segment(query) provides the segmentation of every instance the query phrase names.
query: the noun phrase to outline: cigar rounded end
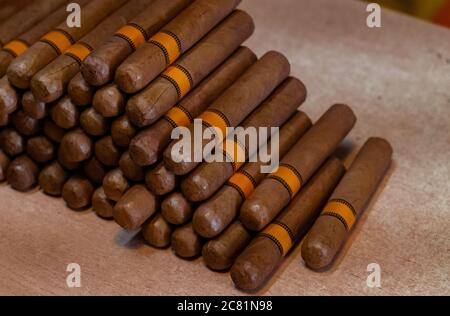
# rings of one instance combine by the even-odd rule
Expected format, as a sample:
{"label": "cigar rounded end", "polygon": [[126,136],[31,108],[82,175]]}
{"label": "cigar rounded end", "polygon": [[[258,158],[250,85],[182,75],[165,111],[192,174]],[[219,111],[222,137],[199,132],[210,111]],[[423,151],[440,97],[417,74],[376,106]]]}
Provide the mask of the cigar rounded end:
{"label": "cigar rounded end", "polygon": [[94,191],[94,187],[88,179],[79,176],[75,176],[71,178],[64,184],[62,192],[62,196],[68,207],[74,210],[82,209],[90,205],[92,196]]}
{"label": "cigar rounded end", "polygon": [[158,149],[157,140],[150,135],[146,135],[146,137],[142,138],[138,136],[132,139],[129,148],[130,155],[133,161],[137,164],[141,166],[149,166],[157,162],[158,156],[157,158],[157,153]]}
{"label": "cigar rounded end", "polygon": [[129,94],[135,93],[145,86],[145,83],[143,83],[142,70],[133,63],[123,63],[116,71],[115,77],[115,81],[121,90]]}
{"label": "cigar rounded end", "polygon": [[16,110],[17,108],[18,100],[18,96],[17,91],[6,81],[0,85],[0,111],[2,115],[5,115],[10,114]]}
{"label": "cigar rounded end", "polygon": [[172,249],[174,250],[175,254],[182,258],[188,259],[196,257],[201,253],[202,243],[200,236],[194,233],[191,226],[187,225],[182,227],[175,230],[172,235],[171,240]]}
{"label": "cigar rounded end", "polygon": [[23,94],[22,99],[22,107],[25,114],[34,119],[38,120],[44,118],[47,114],[47,104],[35,98],[34,94],[30,91],[28,91]]}
{"label": "cigar rounded end", "polygon": [[126,112],[131,122],[135,125],[139,127],[144,127],[150,125],[152,122],[153,115],[152,110],[155,107],[150,106],[148,101],[143,97],[139,95],[134,95],[136,96],[131,97],[127,103],[126,108]]}
{"label": "cigar rounded end", "polygon": [[80,69],[82,74],[85,79],[90,85],[97,86],[101,86],[105,84],[109,81],[112,76],[108,63],[102,58],[98,56],[91,54],[84,60],[82,64]]}
{"label": "cigar rounded end", "polygon": [[32,77],[28,72],[28,68],[26,64],[21,62],[17,59],[11,63],[7,71],[7,74],[9,82],[15,87],[20,89],[25,90],[29,89],[30,85],[31,77]]}
{"label": "cigar rounded end", "polygon": [[124,96],[118,89],[116,85],[112,84],[99,89],[94,95],[93,100],[93,105],[94,109],[98,111],[102,116],[107,117],[115,117],[119,115],[123,112],[125,104]]}
{"label": "cigar rounded end", "polygon": [[57,161],[45,167],[40,173],[39,176],[39,185],[44,192],[45,193],[52,196],[60,196],[62,193],[62,189],[65,182],[67,178],[67,173]]}
{"label": "cigar rounded end", "polygon": [[259,231],[263,229],[265,225],[271,221],[271,217],[270,219],[266,214],[270,214],[270,211],[263,201],[256,199],[250,199],[245,201],[241,208],[240,213],[240,219],[244,226],[250,230],[255,231]]}
{"label": "cigar rounded end", "polygon": [[253,291],[259,286],[260,276],[259,277],[260,271],[257,266],[252,263],[254,262],[247,261],[239,262],[237,261],[232,267],[230,271],[230,275],[234,284],[240,289],[246,291]]}
{"label": "cigar rounded end", "polygon": [[171,153],[172,147],[170,146],[164,151],[163,158],[164,164],[168,170],[179,176],[185,175],[187,174],[194,169],[197,164],[198,163],[192,162],[175,162],[172,158],[172,151]]}
{"label": "cigar rounded end", "polygon": [[184,196],[189,200],[193,202],[198,202],[206,200],[207,198],[211,196],[210,183],[208,179],[202,175],[196,174],[195,173],[185,178],[181,183],[181,189]]}
{"label": "cigar rounded end", "polygon": [[211,240],[205,244],[202,250],[202,255],[205,262],[208,267],[209,268],[216,271],[222,271],[230,268],[231,264],[230,260],[222,254],[226,253],[226,247],[223,243],[218,240]]}
{"label": "cigar rounded end", "polygon": [[144,239],[152,246],[158,248],[166,248],[170,245],[170,241],[173,227],[159,214],[149,222],[143,227],[142,232]]}
{"label": "cigar rounded end", "polygon": [[128,182],[120,169],[114,169],[106,174],[103,180],[103,186],[104,192],[107,198],[113,201],[118,202],[129,187],[129,183]]}
{"label": "cigar rounded end", "polygon": [[53,102],[61,96],[64,89],[63,84],[61,81],[51,77],[44,74],[37,73],[32,79],[30,84],[31,90],[33,94],[37,99],[46,103]]}
{"label": "cigar rounded end", "polygon": [[209,239],[218,236],[222,232],[224,228],[224,224],[220,217],[216,215],[219,213],[215,209],[213,205],[209,205],[209,203],[205,203],[207,204],[200,205],[195,212],[193,218],[193,226],[195,231],[201,236]]}
{"label": "cigar rounded end", "polygon": [[93,211],[100,217],[106,219],[111,219],[113,216],[113,212],[114,202],[109,200],[105,194],[103,187],[99,187],[94,193],[92,197],[92,203]]}
{"label": "cigar rounded end", "polygon": [[181,193],[175,192],[170,195],[162,202],[161,207],[161,213],[166,220],[170,223],[176,225],[181,225],[186,223],[190,218],[192,214],[192,206],[185,198]]}
{"label": "cigar rounded end", "polygon": [[86,106],[90,104],[92,100],[93,96],[93,88],[86,82],[81,74],[77,74],[69,83],[68,88],[68,94],[73,103],[78,106]]}
{"label": "cigar rounded end", "polygon": [[91,155],[93,151],[93,144],[91,139],[84,132],[78,131],[74,131],[67,134],[62,138],[60,148],[60,153],[64,158],[64,160],[70,163],[75,163],[83,161],[88,159]]}
{"label": "cigar rounded end", "polygon": [[33,188],[37,184],[38,174],[39,170],[37,165],[27,156],[20,156],[12,161],[9,165],[7,171],[7,179],[12,188],[18,191],[26,192]]}

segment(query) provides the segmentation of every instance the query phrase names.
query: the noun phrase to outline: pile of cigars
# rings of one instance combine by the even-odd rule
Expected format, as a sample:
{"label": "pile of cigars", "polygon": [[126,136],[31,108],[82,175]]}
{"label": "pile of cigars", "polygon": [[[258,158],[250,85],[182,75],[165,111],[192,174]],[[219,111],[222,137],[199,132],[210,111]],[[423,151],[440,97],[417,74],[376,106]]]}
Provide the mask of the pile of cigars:
{"label": "pile of cigars", "polygon": [[[285,256],[302,240],[302,256],[308,268],[319,270],[329,267],[345,242],[359,215],[363,211],[388,169],[392,158],[392,149],[388,142],[379,138],[371,138],[365,143],[348,170],[333,154],[357,121],[354,112],[345,104],[332,105],[314,125],[305,113],[297,110],[306,98],[306,88],[300,80],[290,76],[290,63],[281,53],[270,51],[258,59],[250,49],[241,45],[254,31],[253,19],[246,13],[236,9],[241,0],[77,0],[82,9],[81,27],[68,27],[67,0],[47,0],[33,2],[0,23],[0,147],[0,180],[6,180],[15,190],[28,191],[38,186],[48,195],[61,196],[72,210],[92,207],[100,218],[113,219],[126,230],[140,229],[147,243],[158,248],[170,247],[180,258],[193,258],[202,254],[206,265],[213,270],[229,270],[237,288],[248,291],[257,290],[266,282]],[[171,154],[174,143],[170,136],[175,127],[192,127],[193,118],[202,118],[204,129],[212,127],[279,127],[280,166],[270,174],[261,173],[262,162],[176,162]],[[247,151],[247,158],[255,154]]]}

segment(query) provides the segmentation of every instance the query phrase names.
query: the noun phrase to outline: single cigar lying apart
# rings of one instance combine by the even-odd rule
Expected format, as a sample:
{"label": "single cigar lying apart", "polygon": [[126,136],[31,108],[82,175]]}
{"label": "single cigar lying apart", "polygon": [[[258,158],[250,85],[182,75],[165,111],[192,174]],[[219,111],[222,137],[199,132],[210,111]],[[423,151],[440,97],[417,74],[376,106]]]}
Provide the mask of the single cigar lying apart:
{"label": "single cigar lying apart", "polygon": [[96,91],[94,95],[93,102],[93,106],[102,116],[110,118],[111,117],[116,117],[124,113],[125,107],[125,97],[116,84],[112,83],[105,86]]}
{"label": "single cigar lying apart", "polygon": [[158,120],[180,100],[185,96],[225,60],[252,34],[254,27],[252,18],[246,13],[242,11],[235,11],[214,29],[210,33],[188,52],[175,64],[170,67],[141,92],[131,97],[127,103],[126,110],[130,119],[136,126],[141,127],[149,126]]}
{"label": "single cigar lying apart", "polygon": [[53,30],[49,32],[22,54],[12,61],[7,71],[8,78],[12,85],[21,89],[29,89],[31,79],[36,73],[63,53],[89,32],[104,19],[125,3],[125,0],[92,0],[81,6],[82,16],[82,22],[80,27],[70,27],[65,20]]}
{"label": "single cigar lying apart", "polygon": [[64,184],[62,192],[62,196],[68,207],[75,210],[82,209],[89,206],[91,203],[91,199],[94,192],[94,187],[90,181],[86,178],[80,175],[73,176]]}
{"label": "single cigar lying apart", "polygon": [[240,210],[240,220],[247,228],[258,232],[271,222],[278,214],[296,195],[304,184],[309,180],[312,175],[335,150],[340,143],[351,130],[356,122],[356,118],[353,112],[347,105],[339,104],[332,106],[316,123],[293,147],[285,156],[281,161],[278,170],[267,176],[255,190],[251,196],[245,201]]}
{"label": "single cigar lying apart", "polygon": [[5,181],[6,179],[6,172],[10,162],[10,158],[0,149],[0,182]]}
{"label": "single cigar lying apart", "polygon": [[393,151],[391,146],[386,140],[379,138],[370,138],[361,149],[345,176],[334,191],[319,217],[311,229],[302,245],[302,256],[307,266],[312,269],[317,270],[329,267],[347,239],[358,217],[363,212],[387,171],[391,163],[392,155]]}
{"label": "single cigar lying apart", "polygon": [[113,143],[111,136],[107,136],[95,142],[95,155],[100,162],[107,166],[112,167],[116,167],[119,165],[119,161],[121,156],[121,152],[119,148]]}
{"label": "single cigar lying apart", "polygon": [[170,241],[171,237],[174,227],[169,223],[165,220],[161,214],[156,214],[153,218],[144,224],[142,228],[142,234],[147,243],[154,247],[161,248],[165,248],[170,246]]}
{"label": "single cigar lying apart", "polygon": [[95,88],[88,83],[84,78],[80,72],[71,79],[68,85],[68,94],[73,103],[79,106],[87,106],[91,104],[95,92]]}
{"label": "single cigar lying apart", "polygon": [[6,154],[10,157],[14,157],[22,154],[25,150],[25,141],[24,137],[20,134],[13,128],[4,128],[0,133],[0,149]]}
{"label": "single cigar lying apart", "polygon": [[197,42],[201,39],[222,20],[234,10],[241,0],[218,0],[214,1],[204,0],[197,0],[165,26],[147,42],[142,44],[139,49],[126,59],[117,69],[115,76],[115,81],[119,86],[121,90],[127,93],[135,93],[143,88],[160,74],[163,70],[174,62]]}
{"label": "single cigar lying apart", "polygon": [[80,129],[76,129],[65,134],[61,141],[59,150],[62,157],[64,161],[71,163],[76,163],[84,161],[90,158],[93,152],[93,144],[91,138],[87,135]]}
{"label": "single cigar lying apart", "polygon": [[83,168],[85,176],[92,182],[96,184],[102,184],[105,177],[109,170],[109,168],[107,167],[99,161],[96,157],[92,157],[86,162],[84,164]]}
{"label": "single cigar lying apart", "polygon": [[79,109],[71,100],[68,96],[64,96],[63,98],[56,102],[50,110],[50,115],[54,123],[58,126],[66,130],[71,129],[79,125],[79,118],[80,116]]}
{"label": "single cigar lying apart", "polygon": [[192,119],[199,115],[213,102],[256,61],[256,55],[249,49],[245,47],[241,47],[198,86],[185,97],[162,118],[153,125],[143,130],[134,137],[130,145],[130,154],[135,162],[143,166],[148,166],[154,164],[161,156],[164,149],[171,141],[170,136],[174,128],[187,126],[192,123]]}
{"label": "single cigar lying apart", "polygon": [[45,136],[54,142],[59,144],[64,136],[66,132],[66,131],[55,124],[52,120],[48,118],[44,121],[43,126],[43,132]]}
{"label": "single cigar lying apart", "polygon": [[125,192],[129,189],[130,185],[128,181],[125,177],[120,169],[114,169],[106,174],[103,180],[103,189],[105,194],[109,200],[116,202],[120,201],[121,198]]}
{"label": "single cigar lying apart", "polygon": [[191,222],[185,225],[174,230],[171,237],[171,245],[173,250],[179,257],[187,259],[197,257],[201,252],[204,241],[203,238],[196,234],[193,228]]}
{"label": "single cigar lying apart", "polygon": [[153,168],[147,171],[145,175],[145,181],[148,188],[156,195],[161,196],[169,193],[175,190],[179,182],[179,180],[177,176],[171,172],[165,167],[164,163],[161,162]]}
{"label": "single cigar lying apart", "polygon": [[158,208],[158,201],[154,194],[149,191],[144,185],[134,185],[123,195],[119,202],[115,205],[113,213],[115,221],[122,227],[125,229],[130,230],[136,229],[142,226],[155,212]]}
{"label": "single cigar lying apart", "polygon": [[110,219],[113,218],[113,211],[115,203],[107,198],[107,197],[102,186],[100,186],[94,193],[92,197],[92,206],[93,210],[98,216],[106,219]]}
{"label": "single cigar lying apart", "polygon": [[129,0],[122,6],[106,18],[78,42],[70,47],[62,54],[34,75],[31,81],[31,89],[34,95],[40,100],[48,103],[54,101],[63,96],[69,82],[80,70],[80,66],[83,60],[116,30],[123,26],[134,16],[151,3],[151,0]]}
{"label": "single cigar lying apart", "polygon": [[174,192],[168,196],[164,199],[161,205],[161,214],[167,222],[176,225],[182,225],[187,223],[191,219],[193,212],[193,205],[179,192]]}
{"label": "single cigar lying apart", "polygon": [[[222,233],[225,229],[236,217],[243,202],[251,195],[255,188],[264,178],[267,174],[261,172],[261,167],[268,164],[261,161],[256,162],[249,162],[242,167],[242,169],[235,173],[221,189],[210,199],[199,206],[196,210],[193,217],[193,225],[196,232],[206,238],[212,238],[217,236]],[[311,121],[305,113],[301,112],[296,112],[282,127],[279,132],[279,139],[278,152],[281,159],[311,126]],[[270,143],[266,146],[270,148]],[[229,233],[234,237],[234,233]],[[236,228],[241,232],[242,230]]]}
{"label": "single cigar lying apart", "polygon": [[111,37],[104,42],[84,60],[81,69],[83,75],[89,84],[96,86],[101,86],[112,80],[116,69],[128,56],[142,45],[162,27],[171,20],[188,5],[193,1],[191,0],[173,0],[169,1],[163,0],[153,0],[146,9],[143,10],[139,15],[135,17],[126,25],[119,30]]}
{"label": "single cigar lying apart", "polygon": [[25,114],[34,119],[39,120],[44,118],[47,116],[49,108],[53,105],[48,104],[37,99],[31,91],[26,91],[22,96],[22,109]]}
{"label": "single cigar lying apart", "polygon": [[[205,162],[201,164],[181,182],[181,187],[183,195],[189,200],[193,202],[198,202],[206,200],[212,196],[216,191],[220,189],[233,174],[238,171],[248,158],[258,153],[258,147],[251,152],[248,144],[242,144],[236,140],[228,138],[221,147],[226,157],[233,158],[228,162]],[[297,108],[306,100],[306,88],[301,81],[293,77],[289,77],[273,92],[271,96],[258,107],[242,124],[243,129],[251,127],[258,128],[269,128],[278,127],[282,125],[295,113]],[[257,144],[266,144],[270,137],[269,133],[264,140],[258,134]],[[229,153],[225,146],[230,144],[235,153]],[[238,153],[240,148],[242,154]]]}
{"label": "single cigar lying apart", "polygon": [[125,114],[115,120],[114,121],[111,126],[111,136],[115,144],[121,147],[128,147],[132,139],[137,133],[136,127],[133,126],[129,119],[127,115]]}
{"label": "single cigar lying apart", "polygon": [[230,270],[231,277],[237,288],[248,291],[253,291],[261,287],[268,279],[278,266],[284,256],[286,256],[298,240],[305,234],[320,212],[320,208],[328,198],[345,172],[345,168],[337,158],[330,158],[285,210],[267,227],[262,231],[238,257]]}
{"label": "single cigar lying apart", "polygon": [[128,151],[127,151],[122,154],[122,155],[119,161],[119,166],[125,177],[131,181],[138,182],[144,180],[145,174],[144,168],[136,164],[131,158]]}
{"label": "single cigar lying apart", "polygon": [[12,121],[13,125],[17,131],[21,134],[25,136],[32,136],[39,132],[41,125],[39,121],[32,118],[27,115],[22,111],[19,111],[12,114]]}
{"label": "single cigar lying apart", "polygon": [[26,149],[27,155],[37,163],[45,163],[50,161],[54,159],[56,155],[56,149],[54,145],[47,137],[43,136],[37,136],[31,138],[27,140]]}
{"label": "single cigar lying apart", "polygon": [[39,169],[36,163],[32,159],[25,155],[22,155],[12,160],[7,169],[7,180],[13,189],[24,192],[28,191],[34,187],[37,183],[38,179]]}
{"label": "single cigar lying apart", "polygon": [[69,173],[56,161],[43,168],[39,175],[38,181],[41,188],[46,194],[53,196],[60,196],[62,193],[63,187],[65,183],[69,177]]}
{"label": "single cigar lying apart", "polygon": [[[222,131],[223,137],[227,136],[227,127],[236,127],[262,102],[270,95],[280,83],[286,79],[290,71],[290,66],[288,60],[282,54],[272,51],[267,53],[258,61],[252,66],[229,88],[204,112],[200,116],[203,122],[202,134],[205,129],[212,127],[218,128]],[[184,175],[190,172],[200,163],[195,161],[193,151],[187,162],[183,157],[183,153],[172,153],[172,148],[178,141],[173,141],[164,152],[164,162],[167,168],[178,175]],[[203,150],[208,141],[204,140],[201,148]],[[191,148],[194,148],[193,139],[191,139]],[[194,128],[192,124],[190,130],[192,135]],[[179,157],[175,155],[182,155]]]}
{"label": "single cigar lying apart", "polygon": [[106,119],[92,107],[88,107],[87,109],[82,112],[79,119],[81,128],[88,134],[92,136],[102,136],[106,134],[109,130],[109,121]]}

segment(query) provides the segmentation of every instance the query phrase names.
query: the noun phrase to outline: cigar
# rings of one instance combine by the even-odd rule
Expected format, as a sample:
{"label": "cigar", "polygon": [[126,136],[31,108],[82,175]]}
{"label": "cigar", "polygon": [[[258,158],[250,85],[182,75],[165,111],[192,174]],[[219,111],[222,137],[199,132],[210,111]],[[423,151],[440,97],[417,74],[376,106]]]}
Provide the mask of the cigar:
{"label": "cigar", "polygon": [[81,68],[84,77],[88,83],[94,86],[101,86],[112,80],[116,68],[133,52],[143,44],[162,27],[171,20],[193,0],[174,0],[170,1],[162,0],[153,0],[150,4],[142,13],[135,17],[126,25],[120,29],[111,37],[104,42],[83,61]]}
{"label": "cigar", "polygon": [[[272,51],[267,53],[257,62],[252,66],[200,116],[203,122],[203,129],[213,127],[218,128],[222,131],[223,137],[227,136],[226,131],[227,127],[236,127],[264,100],[268,97],[279,84],[286,79],[289,74],[290,66],[286,58],[282,54]],[[188,161],[176,162],[177,159],[172,159],[172,148],[178,141],[173,141],[164,152],[164,162],[167,168],[178,175],[183,175],[188,173],[194,169],[199,163],[194,161],[193,153]],[[190,130],[193,134],[194,125],[190,125]],[[202,145],[202,151],[207,142],[205,140]],[[194,148],[192,139],[192,148]]]}
{"label": "cigar", "polygon": [[109,168],[107,167],[99,161],[96,157],[92,157],[84,164],[83,168],[85,176],[92,182],[96,184],[102,184],[104,178],[109,170]]}
{"label": "cigar", "polygon": [[[18,106],[21,95],[21,92],[18,92],[9,82],[7,76],[3,76],[0,80],[0,116],[4,118],[18,109]],[[1,126],[6,126],[5,119],[0,125]]]}
{"label": "cigar", "polygon": [[10,157],[14,157],[22,154],[25,150],[25,141],[24,137],[20,134],[13,128],[4,128],[0,133],[0,146],[2,151]]}
{"label": "cigar", "polygon": [[128,181],[121,170],[117,168],[107,173],[103,180],[103,188],[104,192],[108,199],[115,202],[119,202],[124,193],[129,189],[130,185]]}
{"label": "cigar", "polygon": [[165,248],[169,246],[172,233],[174,228],[171,224],[167,222],[161,214],[156,214],[153,218],[145,223],[142,228],[142,234],[147,243],[154,247],[159,248]]}
{"label": "cigar", "polygon": [[[66,5],[65,3],[60,6],[48,16],[43,19],[38,23],[8,43],[5,44],[0,52],[0,77],[4,76],[8,67],[12,60],[25,52],[31,44],[33,44],[46,33],[55,27],[67,17]],[[63,3],[64,1],[59,1]]]}
{"label": "cigar", "polygon": [[165,26],[147,42],[142,44],[139,49],[126,59],[117,69],[115,76],[115,81],[119,86],[121,90],[127,93],[135,93],[143,88],[154,79],[167,67],[172,64],[183,54],[202,38],[222,20],[232,12],[240,2],[240,0],[218,0],[214,1],[202,0],[197,0],[169,23]]}
{"label": "cigar", "polygon": [[53,196],[60,196],[62,193],[63,187],[69,176],[69,173],[64,169],[62,165],[55,161],[43,168],[39,175],[38,182],[39,180],[39,185],[46,194]]}
{"label": "cigar", "polygon": [[145,89],[141,92],[129,99],[126,108],[127,113],[131,120],[136,126],[144,127],[154,123],[166,113],[173,106],[195,87],[237,49],[252,33],[254,29],[254,25],[251,17],[246,13],[242,11],[236,11],[220,24],[209,34],[186,54],[175,64],[170,67]]}
{"label": "cigar", "polygon": [[165,220],[170,223],[176,225],[182,225],[187,223],[191,219],[193,212],[193,205],[179,192],[174,192],[168,196],[164,199],[161,205],[161,213]]}
{"label": "cigar", "polygon": [[[248,149],[248,144],[241,144],[237,140],[228,138],[224,143],[223,147],[224,155],[233,159],[228,162],[215,162],[203,163],[199,166],[182,181],[181,188],[184,196],[189,200],[193,202],[198,202],[203,201],[209,198],[236,172],[237,172],[247,159],[257,153],[259,149]],[[289,77],[275,90],[269,98],[265,101],[243,122],[242,126],[244,129],[249,127],[262,128],[267,128],[278,127],[282,125],[295,113],[297,108],[306,100],[306,88],[301,81],[293,77]],[[258,145],[262,142],[265,144],[270,139],[270,135],[265,139],[258,137]],[[234,154],[228,152],[225,146],[230,145],[236,150]]]}
{"label": "cigar", "polygon": [[136,229],[142,226],[145,222],[148,219],[153,215],[158,208],[158,201],[155,196],[142,185],[134,185],[123,195],[119,202],[115,205],[113,213],[115,221],[123,228],[129,230]]}
{"label": "cigar", "polygon": [[55,147],[51,141],[47,137],[43,136],[36,136],[28,139],[26,146],[26,151],[27,155],[37,163],[45,163],[50,161],[54,159],[56,155],[56,151]]}
{"label": "cigar", "polygon": [[293,247],[305,234],[319,214],[320,210],[345,172],[345,168],[337,158],[330,158],[311,180],[290,204],[288,208],[281,213],[272,223],[263,230],[237,258],[230,271],[231,277],[237,288],[247,291],[253,291],[259,288],[266,282],[282,260],[289,252]]}
{"label": "cigar", "polygon": [[39,121],[30,117],[27,115],[22,111],[17,111],[19,112],[15,112],[12,116],[12,121],[13,125],[19,133],[25,136],[30,136],[34,135],[40,131],[41,125]]}
{"label": "cigar", "polygon": [[71,79],[68,85],[68,94],[73,103],[79,106],[87,106],[91,104],[95,91],[94,87],[89,84],[84,78],[80,72]]}
{"label": "cigar", "polygon": [[314,224],[304,242],[302,246],[302,256],[307,266],[312,269],[317,270],[323,269],[329,267],[347,239],[357,219],[364,210],[390,166],[393,152],[391,145],[385,140],[380,138],[370,138],[361,149],[347,173],[332,194],[329,201],[325,206],[320,216]]}
{"label": "cigar", "polygon": [[111,136],[115,144],[121,147],[128,147],[133,137],[135,136],[137,131],[130,121],[126,114],[118,118],[112,123],[111,130]]}
{"label": "cigar", "polygon": [[[197,233],[206,238],[212,238],[217,236],[222,233],[225,229],[236,217],[243,202],[251,195],[255,188],[264,178],[266,174],[261,172],[261,167],[268,164],[261,161],[256,162],[248,162],[239,171],[235,173],[221,189],[207,201],[200,205],[195,212],[193,218],[193,226]],[[283,125],[279,132],[279,143],[278,147],[280,160],[285,155],[300,138],[311,126],[311,121],[305,113],[301,112],[297,112],[290,120]],[[234,237],[234,233],[229,233]],[[269,149],[271,145],[267,145]]]}
{"label": "cigar", "polygon": [[14,190],[25,192],[30,190],[36,185],[38,177],[39,169],[35,162],[25,155],[22,155],[12,160],[7,169],[7,173],[6,174],[8,182]]}
{"label": "cigar", "polygon": [[50,105],[41,101],[37,99],[31,91],[26,91],[22,96],[22,109],[25,114],[34,119],[39,120],[44,118],[47,116]]}
{"label": "cigar", "polygon": [[176,255],[180,256],[179,257],[187,259],[197,257],[201,252],[204,242],[203,238],[196,234],[193,228],[191,222],[185,225],[174,230],[171,237],[171,242],[172,248]]}
{"label": "cigar", "polygon": [[43,126],[43,131],[44,135],[52,141],[59,144],[64,136],[66,132],[66,131],[55,124],[52,120],[48,118],[44,121]]}
{"label": "cigar", "polygon": [[335,150],[339,144],[351,130],[356,122],[356,118],[353,112],[347,105],[339,104],[332,106],[319,120],[292,148],[281,161],[278,170],[272,173],[266,177],[247,200],[243,204],[240,211],[240,219],[247,228],[255,231],[259,231],[272,221],[278,214],[296,195],[304,184],[309,180],[312,175],[320,166]]}
{"label": "cigar", "polygon": [[233,223],[218,237],[207,242],[202,249],[202,256],[208,268],[218,271],[229,269],[232,265],[237,257],[245,248],[249,244],[252,239],[252,233],[243,226],[241,222],[237,220]]}
{"label": "cigar", "polygon": [[10,115],[6,113],[2,113],[0,110],[0,127],[2,127],[6,126],[10,124]]}
{"label": "cigar", "polygon": [[22,54],[12,61],[7,71],[8,78],[12,85],[21,89],[29,89],[32,77],[39,71],[63,53],[93,29],[100,22],[125,3],[125,0],[95,0],[89,1],[84,5],[81,5],[82,19],[81,27],[70,27],[65,20],[51,31],[47,33],[37,42]]}
{"label": "cigar", "polygon": [[64,129],[69,129],[73,128],[79,124],[79,116],[80,116],[78,107],[74,104],[73,104],[71,100],[68,96],[65,96],[57,102],[55,104],[50,110],[50,115],[54,123],[58,126]]}
{"label": "cigar", "polygon": [[107,117],[116,117],[124,113],[125,107],[125,97],[122,93],[118,88],[116,84],[112,83],[101,88],[94,94],[93,102],[93,106],[102,116]]}
{"label": "cigar", "polygon": [[58,149],[57,158],[57,160],[66,170],[73,171],[80,169],[81,165],[81,162],[77,162],[71,161],[68,160],[67,156],[61,148],[61,145]]}
{"label": "cigar", "polygon": [[88,134],[92,136],[102,136],[106,134],[109,130],[109,121],[106,119],[92,107],[89,107],[81,113],[79,121],[80,121],[80,125],[83,130]]}
{"label": "cigar", "polygon": [[92,197],[92,207],[94,212],[100,217],[107,219],[112,219],[113,217],[113,210],[115,203],[107,198],[102,186],[100,186],[94,193]]}
{"label": "cigar", "polygon": [[177,176],[165,168],[165,164],[161,162],[151,169],[146,172],[145,177],[145,181],[148,188],[155,194],[159,196],[167,194],[173,191],[177,186],[179,181]]}
{"label": "cigar", "polygon": [[76,163],[84,161],[90,158],[93,152],[93,144],[91,138],[87,135],[80,129],[76,129],[65,134],[61,141],[60,148],[60,153],[64,161],[71,163]]}
{"label": "cigar", "polygon": [[251,50],[245,47],[241,47],[236,52],[184,98],[180,102],[177,106],[173,107],[163,118],[159,120],[153,125],[142,131],[134,137],[130,145],[130,153],[134,161],[143,166],[148,166],[154,164],[161,157],[162,152],[169,143],[172,130],[177,127],[186,126],[192,123],[192,118],[198,116],[213,102],[256,61],[256,56]]}
{"label": "cigar", "polygon": [[6,179],[6,172],[8,167],[10,163],[10,159],[0,148],[0,182],[5,181]]}
{"label": "cigar", "polygon": [[73,176],[64,184],[62,192],[62,196],[68,207],[75,210],[82,209],[89,206],[91,203],[91,199],[95,189],[91,182],[86,178],[80,175]]}
{"label": "cigar", "polygon": [[2,1],[2,4],[0,8],[0,21],[4,21],[15,14],[21,10],[27,5],[29,4],[29,1],[25,0],[21,1],[17,1],[11,2]]}
{"label": "cigar", "polygon": [[119,165],[119,161],[121,156],[121,152],[119,148],[113,143],[111,136],[107,136],[95,142],[95,155],[99,161],[107,166],[111,167],[115,167]]}
{"label": "cigar", "polygon": [[128,151],[127,151],[122,154],[122,155],[119,161],[119,166],[126,178],[130,180],[130,181],[139,182],[143,180],[144,180],[145,174],[144,168],[136,164],[131,158]]}
{"label": "cigar", "polygon": [[80,70],[80,66],[84,59],[117,29],[123,26],[134,16],[144,9],[152,0],[130,0],[106,18],[78,42],[70,47],[62,54],[34,75],[31,81],[31,89],[35,96],[41,100],[48,103],[56,100],[62,96],[66,91],[67,86],[69,82]]}

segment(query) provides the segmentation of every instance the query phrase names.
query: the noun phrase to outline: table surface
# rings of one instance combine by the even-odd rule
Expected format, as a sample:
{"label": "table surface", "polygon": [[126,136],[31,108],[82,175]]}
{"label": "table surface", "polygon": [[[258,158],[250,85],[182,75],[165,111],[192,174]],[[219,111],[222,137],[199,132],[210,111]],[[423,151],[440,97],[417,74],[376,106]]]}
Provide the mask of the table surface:
{"label": "table surface", "polygon": [[[252,15],[256,24],[255,34],[246,44],[260,56],[271,49],[282,51],[291,61],[293,74],[305,81],[309,95],[302,109],[315,120],[333,103],[344,102],[352,106],[358,117],[358,123],[344,144],[343,157],[347,165],[363,142],[370,136],[384,136],[391,142],[395,151],[393,166],[332,269],[322,273],[313,272],[304,267],[298,248],[285,260],[271,280],[258,294],[271,295],[375,295],[450,294],[450,135],[450,30],[384,10],[381,29],[369,29],[366,25],[367,14],[365,4],[350,0],[244,0],[241,7]],[[228,273],[215,273],[206,268],[201,258],[191,261],[180,260],[169,250],[157,250],[145,245],[137,232],[124,232],[114,222],[101,220],[90,211],[75,212],[67,209],[61,200],[48,197],[37,191],[26,194],[15,192],[2,183],[0,192],[0,294],[81,295],[243,295],[234,287]],[[81,265],[81,288],[70,289],[66,286],[67,266],[71,262]],[[366,281],[368,274],[367,265],[377,262],[381,268],[381,288],[368,288]]]}

